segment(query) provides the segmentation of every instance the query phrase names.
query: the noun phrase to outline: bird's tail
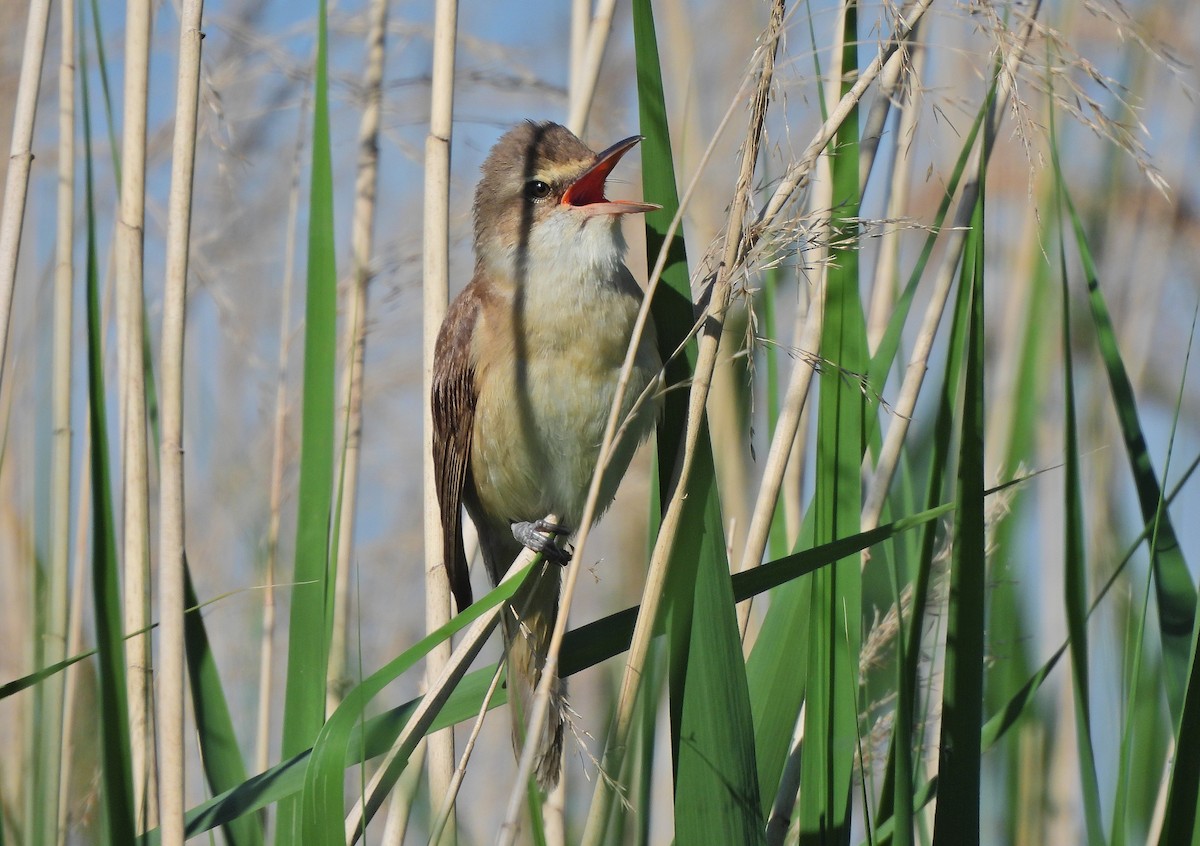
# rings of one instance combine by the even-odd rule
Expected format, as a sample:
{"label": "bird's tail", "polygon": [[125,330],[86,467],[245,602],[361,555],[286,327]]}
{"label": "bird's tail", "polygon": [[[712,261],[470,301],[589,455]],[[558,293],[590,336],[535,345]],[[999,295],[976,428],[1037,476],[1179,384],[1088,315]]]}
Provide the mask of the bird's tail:
{"label": "bird's tail", "polygon": [[[519,755],[537,687],[540,681],[558,612],[561,581],[561,566],[547,562],[541,571],[532,575],[514,596],[504,613],[504,634],[507,651],[507,689],[513,723],[513,744]],[[556,785],[559,779],[563,742],[563,683],[556,677],[552,682],[547,719],[530,741],[536,743],[534,770],[539,786],[548,791]]]}

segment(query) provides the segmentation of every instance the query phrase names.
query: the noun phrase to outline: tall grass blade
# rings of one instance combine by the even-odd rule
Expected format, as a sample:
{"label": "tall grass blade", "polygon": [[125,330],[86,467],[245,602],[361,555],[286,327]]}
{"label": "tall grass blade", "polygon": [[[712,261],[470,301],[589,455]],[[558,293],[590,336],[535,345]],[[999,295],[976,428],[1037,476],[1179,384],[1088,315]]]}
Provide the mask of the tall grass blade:
{"label": "tall grass blade", "polygon": [[[1083,225],[1069,193],[1064,184],[1063,195],[1073,228],[1087,284],[1091,316],[1131,467],[1143,520],[1149,522],[1158,514],[1162,490],[1152,463],[1139,417],[1135,394],[1119,349],[1115,332]],[[1163,677],[1172,717],[1177,724],[1180,720],[1189,672],[1191,648],[1196,615],[1197,592],[1168,512],[1162,512],[1157,537],[1150,552],[1163,653]]]}
{"label": "tall grass blade", "polygon": [[[1197,650],[1197,641],[1193,639],[1190,671],[1180,720],[1176,727],[1175,757],[1170,770],[1170,781],[1159,846],[1182,844],[1200,844],[1200,654]],[[1190,357],[1196,326],[1196,316],[1194,312],[1185,365],[1176,407],[1172,435],[1173,442],[1183,396],[1187,364]],[[1151,544],[1153,549],[1155,537],[1159,537],[1165,523],[1167,502],[1160,502],[1156,512]]]}
{"label": "tall grass blade", "polygon": [[1163,825],[1158,842],[1159,846],[1179,846],[1200,844],[1200,660],[1193,650],[1192,663],[1178,729],[1176,753],[1170,776],[1170,783]]}
{"label": "tall grass blade", "polygon": [[[326,612],[330,585],[330,531],[334,444],[334,374],[336,354],[336,274],[327,67],[328,38],[325,0],[319,0],[310,198],[301,445],[296,546],[290,621],[282,753],[286,759],[311,746],[324,722],[325,686],[329,621]],[[292,801],[280,803],[276,842],[282,844],[299,842],[299,810]]]}
{"label": "tall grass blade", "polygon": [[114,113],[105,47],[105,38],[102,29],[99,0],[91,0],[91,12],[92,32],[95,44],[101,91],[103,97],[107,134],[114,176],[114,182],[119,191],[122,177],[120,154],[120,146],[117,141]]}
{"label": "tall grass blade", "polygon": [[[110,843],[136,843],[132,763],[129,726],[117,550],[108,449],[108,437],[102,344],[103,328],[99,302],[99,271],[97,255],[92,143],[87,72],[80,74],[84,145],[86,229],[87,360],[93,519],[92,556],[93,593],[100,693],[99,731],[101,736],[105,825]],[[80,68],[87,68],[86,39],[79,39]]]}
{"label": "tall grass blade", "polygon": [[984,343],[984,192],[985,156],[979,172],[980,188],[964,252],[960,285],[971,289],[958,476],[953,553],[950,578],[939,762],[939,796],[935,815],[933,844],[978,844],[980,840],[981,765],[980,744],[983,711],[984,623],[986,580],[984,477]]}
{"label": "tall grass blade", "polygon": [[[981,752],[988,752],[1018,723],[1057,664],[1069,649],[1069,640],[1062,643],[1050,656],[983,726],[981,734]],[[1139,535],[1132,543],[1088,607],[1087,616],[1091,616],[1118,581],[1141,544],[1153,535],[1154,523],[1145,525]],[[938,793],[939,776],[934,776],[911,794],[913,811],[919,810],[929,803]],[[894,843],[895,818],[879,823],[874,832],[874,846]],[[1196,456],[1164,502],[1167,506],[1171,503],[1200,465],[1200,456]],[[1160,846],[1189,842],[1160,840]],[[1194,814],[1194,809],[1184,808],[1184,815]],[[1200,766],[1197,766],[1197,784],[1200,784]]]}
{"label": "tall grass blade", "polygon": [[[812,578],[804,577],[780,587],[772,596],[769,609],[746,664],[755,730],[757,767],[762,810],[771,828],[787,825],[790,814],[777,817],[771,813],[805,692],[809,672],[807,643],[812,597]],[[811,509],[797,537],[797,550],[814,548]],[[761,575],[768,565],[738,573],[738,577]],[[768,831],[770,842],[778,842],[786,831]]]}
{"label": "tall grass blade", "polygon": [[[643,195],[663,207],[645,215],[646,246],[648,266],[654,266],[679,203],[651,0],[633,0],[632,11],[637,68],[639,123],[644,139],[641,145]],[[684,237],[681,232],[676,234],[668,248],[667,258],[652,304],[659,350],[666,365],[666,385],[686,385],[697,346],[692,342],[686,349],[686,357],[669,358],[693,326],[694,314]],[[674,465],[685,423],[687,399],[685,390],[668,390],[665,395],[662,415],[657,431],[658,468],[668,472],[659,479],[660,494],[664,495],[670,468]]]}
{"label": "tall grass blade", "polygon": [[[880,527],[818,547],[813,547],[732,577],[733,601],[742,601],[793,580],[950,513],[953,505],[945,504]],[[296,793],[304,786],[311,750],[306,750],[191,810],[188,815],[188,837],[193,836]],[[561,654],[560,674],[564,679],[628,650],[639,608],[631,607],[567,633]],[[388,752],[420,700],[415,699],[354,727],[346,744],[346,766]],[[465,675],[429,729],[429,733],[475,717],[496,668],[494,664]],[[321,735],[330,749],[345,713],[361,714],[351,702],[351,698],[369,700],[375,695],[365,696],[381,678],[393,678],[424,655],[433,641],[428,639],[407,651],[355,689],[347,697]],[[317,779],[328,777],[314,771],[314,795],[327,795]],[[490,703],[493,708],[506,703],[506,693],[502,688]],[[475,618],[460,621],[458,614],[440,637]],[[490,594],[467,609],[490,607],[494,596]],[[496,594],[496,602],[505,597],[504,592]]]}
{"label": "tall grass blade", "polygon": [[[985,688],[985,702],[990,711],[997,711],[1033,672],[1031,623],[1034,617],[1020,580],[1026,549],[1025,520],[1033,516],[1033,504],[1015,497],[1009,515],[994,527],[988,633],[990,651],[1003,657],[989,667]],[[1009,471],[1033,461],[1037,451],[1035,437],[1053,368],[1049,363],[1054,339],[1042,324],[1053,294],[1049,264],[1039,246],[1029,246],[1036,254],[1030,272],[1027,303],[1018,324],[1023,326],[1011,396],[1021,400],[1007,402],[1007,408],[992,410],[1007,421],[1009,436],[1003,448],[1001,467]],[[1030,769],[1037,773],[1045,769],[1046,743],[1039,742],[1044,726],[1029,719],[992,757],[1003,792],[1005,811],[1000,812],[1000,838],[1005,842],[1016,842],[1022,829],[1040,829],[1044,816],[1042,802],[1032,806],[1029,798],[1041,795],[1040,787],[1027,776]],[[1049,243],[1049,234],[1060,224],[1052,199],[1038,204],[1044,210],[1038,230],[1038,245]]]}
{"label": "tall grass blade", "polygon": [[675,838],[680,843],[719,842],[753,844],[764,840],[764,825],[759,803],[752,720],[740,638],[724,545],[720,511],[706,425],[693,466],[681,535],[673,552],[672,575],[668,583],[669,667],[671,686],[672,740],[675,759]]}
{"label": "tall grass blade", "polygon": [[[840,128],[829,156],[834,197],[829,232],[832,242],[827,269],[825,317],[819,355],[830,365],[820,376],[814,501],[814,539],[819,545],[857,532],[862,504],[861,465],[865,441],[864,431],[865,395],[854,376],[865,376],[868,365],[865,318],[859,292],[858,222],[859,200],[859,117],[857,107]],[[858,692],[862,589],[860,560],[854,555],[818,572],[813,579],[807,665],[810,680],[805,697],[805,730],[798,811],[801,844],[849,843],[852,778],[858,746]],[[856,4],[844,4],[841,60],[834,65],[842,69],[841,97],[849,92],[858,67]]]}
{"label": "tall grass blade", "polygon": [[[911,610],[899,656],[895,729],[881,793],[884,798],[876,823],[882,828],[894,812],[897,843],[906,844],[913,842],[913,813],[908,798],[913,795],[915,772],[914,751],[922,745],[923,735],[918,717],[920,670],[923,652],[922,643],[931,602],[938,527],[928,523],[921,534]],[[955,441],[955,425],[961,406],[961,384],[970,321],[971,289],[960,284],[950,328],[948,347],[932,440],[935,445],[931,453],[925,493],[927,507],[942,500],[947,483],[947,470],[952,464],[951,452]]]}
{"label": "tall grass blade", "polygon": [[[197,597],[185,555],[184,564],[184,608],[189,609],[184,616],[185,647],[196,733],[201,747],[201,760],[210,790],[218,795],[247,781],[247,772],[238,743],[231,715],[200,611]],[[222,828],[226,841],[231,846],[258,846],[264,842],[260,818],[254,815],[245,815],[229,822]]]}
{"label": "tall grass blade", "polygon": [[[1070,645],[1078,760],[1089,844],[1102,844],[1106,842],[1101,814],[1092,731],[1088,637],[1086,623],[1088,596],[1087,564],[1084,540],[1083,510],[1075,400],[1074,373],[1070,325],[1070,301],[1064,241],[1060,231],[1059,238],[1060,286],[1062,298],[1062,322],[1065,480],[1064,485],[1064,599]],[[1054,114],[1051,109],[1050,125],[1052,157],[1058,159]],[[1056,167],[1060,205],[1064,188],[1062,172]]]}
{"label": "tall grass blade", "polygon": [[[452,618],[448,623],[431,633],[352,689],[323,727],[308,759],[304,775],[303,816],[303,843],[341,843],[344,837],[344,770],[349,763],[365,760],[361,734],[357,750],[350,742],[354,729],[361,724],[368,705],[386,686],[428,654],[436,646],[445,642],[498,604],[512,597],[523,581],[524,575],[518,573]],[[414,738],[412,744],[400,757],[396,768],[398,776],[419,738]]]}
{"label": "tall grass blade", "polygon": [[[757,806],[752,727],[739,634],[734,612],[710,442],[706,426],[699,438],[680,535],[673,550],[666,590],[670,633],[669,664],[675,780],[675,837],[681,842],[756,842],[764,832]],[[647,216],[647,251],[653,266],[678,203],[652,8],[648,0],[635,0],[633,14],[641,127],[647,138],[642,150],[644,194],[665,207]],[[653,305],[660,350],[665,361],[692,328],[694,318],[682,239],[674,240]],[[659,468],[673,467],[685,426],[687,395],[682,391],[668,392],[658,438]],[[667,384],[685,384],[696,352],[692,342],[685,356],[667,365]],[[660,477],[660,501],[664,501],[669,476]]]}
{"label": "tall grass blade", "polygon": [[[925,277],[925,270],[968,162],[977,137],[988,112],[986,103],[977,112],[971,127],[965,137],[954,167],[948,179],[929,233],[925,237],[921,250],[903,290],[897,299],[883,336],[870,363],[869,378],[870,383],[868,426],[877,427],[877,413],[888,374],[893,367],[914,297],[919,284]],[[991,90],[994,97],[995,83]]]}

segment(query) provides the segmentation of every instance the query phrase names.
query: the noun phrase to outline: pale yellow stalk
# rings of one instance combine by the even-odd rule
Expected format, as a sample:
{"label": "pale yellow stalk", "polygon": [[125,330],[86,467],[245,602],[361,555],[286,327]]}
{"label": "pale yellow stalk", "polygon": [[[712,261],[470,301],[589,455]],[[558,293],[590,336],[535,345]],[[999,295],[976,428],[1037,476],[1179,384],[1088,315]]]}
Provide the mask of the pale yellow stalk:
{"label": "pale yellow stalk", "polygon": [[404,843],[414,798],[421,781],[427,749],[427,741],[423,738],[417,745],[410,757],[408,764],[388,798],[388,814],[379,846],[400,846]]}
{"label": "pale yellow stalk", "polygon": [[867,339],[869,352],[874,355],[883,336],[894,304],[901,230],[896,223],[906,214],[911,190],[913,170],[912,154],[915,134],[920,115],[918,95],[926,53],[919,41],[914,39],[908,46],[912,67],[906,83],[898,93],[899,119],[893,142],[893,160],[886,218],[890,221],[881,237],[867,319]]}
{"label": "pale yellow stalk", "polygon": [[877,55],[862,71],[854,85],[836,104],[799,159],[789,167],[773,193],[767,205],[759,215],[752,230],[759,234],[771,228],[795,192],[806,184],[818,157],[825,149],[851,112],[858,104],[869,87],[873,84],[887,62],[909,37],[913,29],[934,0],[916,0],[901,11],[899,24],[889,41],[882,45]]}
{"label": "pale yellow stalk", "polygon": [[568,110],[579,100],[582,78],[585,68],[585,54],[588,38],[591,0],[572,0],[571,11],[570,48],[569,52],[570,60],[568,96]]}
{"label": "pale yellow stalk", "polygon": [[[423,255],[423,436],[422,447],[425,581],[427,631],[434,631],[448,621],[451,613],[449,580],[442,561],[442,534],[432,451],[432,415],[430,402],[436,338],[449,301],[449,199],[455,53],[458,8],[456,0],[437,0],[435,7],[430,126],[426,140]],[[445,796],[451,784],[455,764],[453,727],[449,727],[428,738],[428,760],[431,797]],[[450,660],[453,645],[447,641],[431,651],[427,658],[426,682],[440,676]],[[457,840],[455,818],[452,812],[440,843],[454,844]]]}
{"label": "pale yellow stalk", "polygon": [[[148,489],[149,485],[145,378],[142,356],[144,338],[143,253],[145,210],[145,150],[151,15],[150,0],[127,0],[126,13],[121,195],[115,246],[117,301],[118,377],[120,385],[120,431],[122,435],[124,536],[123,541],[124,628],[127,633],[146,629],[150,620]],[[154,827],[157,820],[155,745],[151,643],[149,632],[130,637],[126,643],[127,682],[137,826],[139,831]]]}
{"label": "pale yellow stalk", "polygon": [[185,774],[184,696],[185,692],[185,647],[184,643],[185,573],[184,469],[183,462],[183,391],[187,280],[201,57],[203,0],[184,0],[181,10],[171,184],[168,200],[168,227],[162,327],[159,552],[159,612],[160,626],[158,723],[161,729],[160,816],[161,842],[166,846],[181,846],[184,842]]}
{"label": "pale yellow stalk", "polygon": [[[74,655],[82,651],[83,637],[83,609],[85,601],[85,575],[88,570],[87,562],[90,497],[90,455],[91,445],[89,424],[85,421],[85,432],[81,452],[81,476],[77,494],[76,525],[76,544],[73,552],[74,570],[71,589],[67,646],[67,654]],[[62,719],[63,755],[58,791],[56,846],[65,846],[68,830],[69,789],[75,757],[72,739],[74,732],[74,718],[79,675],[84,668],[78,664],[65,669],[64,702]]]}
{"label": "pale yellow stalk", "polygon": [[[776,425],[776,437],[772,442],[767,474],[775,485],[775,478],[781,481],[786,467],[770,469],[773,461],[787,462],[795,447],[795,436],[784,442],[779,441],[780,429],[798,431],[800,417],[811,388],[823,328],[826,286],[828,278],[830,242],[832,238],[833,176],[828,151],[823,151],[817,162],[817,176],[812,187],[812,209],[817,216],[814,228],[812,257],[806,259],[803,265],[816,267],[816,277],[806,325],[782,411]],[[788,756],[785,761],[767,822],[767,846],[781,846],[788,829],[801,779],[805,707],[798,712]],[[845,46],[845,18],[849,4],[843,3],[839,8],[831,51],[830,73],[826,81],[826,100],[832,102],[837,97],[848,69],[843,66]],[[775,496],[766,502],[761,488],[754,517],[770,516],[774,509]],[[751,600],[737,607],[739,626],[744,641]],[[760,549],[757,557],[743,556],[742,569],[758,566],[762,553]],[[755,540],[764,550],[768,538],[765,534]],[[865,177],[860,182],[860,191],[865,182]],[[759,531],[770,531],[767,525]],[[860,176],[863,161],[860,155]]]}
{"label": "pale yellow stalk", "polygon": [[478,713],[464,747],[462,755],[456,768],[452,779],[449,792],[443,797],[442,804],[431,830],[429,841],[430,846],[434,846],[438,841],[453,809],[455,800],[466,773],[466,769],[491,702],[498,687],[503,674],[504,662],[498,662],[489,686],[485,693]]}
{"label": "pale yellow stalk", "polygon": [[568,128],[578,136],[584,135],[605,49],[611,29],[616,0],[598,0],[595,12],[589,28],[586,47],[578,75],[573,78],[569,116],[566,124]]}
{"label": "pale yellow stalk", "polygon": [[[809,305],[802,333],[794,346],[794,365],[776,423],[775,433],[770,446],[738,569],[743,571],[759,565],[767,544],[775,508],[789,463],[797,451],[804,448],[799,442],[800,421],[806,408],[818,360],[824,320],[833,188],[828,157],[822,154],[817,163],[818,176],[813,180],[811,208],[815,215],[809,241],[811,245],[801,265],[813,268]],[[745,641],[753,599],[738,604],[737,612],[739,631]],[[840,56],[841,26],[832,51],[835,57]],[[835,84],[840,78],[840,73],[833,73],[830,80]],[[837,89],[832,86],[831,100]]]}
{"label": "pale yellow stalk", "polygon": [[32,0],[29,6],[13,120],[10,150],[3,202],[0,212],[0,385],[3,385],[5,357],[27,192],[33,159],[32,142],[50,9],[49,0]]}
{"label": "pale yellow stalk", "polygon": [[[75,82],[73,9],[68,5],[62,12],[60,25],[58,177],[56,233],[56,256],[53,313],[51,490],[50,495],[51,524],[43,664],[61,662],[67,655],[71,463],[71,384],[74,205],[74,110]],[[65,676],[57,673],[40,685],[45,709],[41,737],[42,780],[40,794],[49,806],[35,811],[46,823],[45,831],[57,830],[60,807],[59,787],[63,765]]]}

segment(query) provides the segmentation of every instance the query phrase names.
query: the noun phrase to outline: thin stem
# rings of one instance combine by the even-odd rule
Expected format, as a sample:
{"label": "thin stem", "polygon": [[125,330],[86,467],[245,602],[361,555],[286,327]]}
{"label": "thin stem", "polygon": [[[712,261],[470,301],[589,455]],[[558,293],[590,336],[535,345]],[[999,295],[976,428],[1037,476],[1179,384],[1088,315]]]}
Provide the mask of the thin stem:
{"label": "thin stem", "polygon": [[429,842],[430,846],[434,846],[438,841],[454,808],[455,799],[461,786],[471,755],[503,673],[504,663],[498,662],[489,686],[483,697],[480,708],[465,745],[451,782],[449,792],[445,795],[431,831]]}
{"label": "thin stem", "polygon": [[[74,136],[74,107],[75,89],[74,38],[75,18],[72,6],[65,6],[61,12],[60,33],[58,174],[55,275],[53,313],[52,395],[51,514],[50,554],[43,662],[49,664],[63,660],[67,654],[71,465],[71,384],[74,217],[75,159]],[[47,806],[38,810],[45,833],[57,830],[59,814],[59,788],[64,759],[64,709],[65,677],[56,674],[42,685],[40,695],[46,704],[41,739],[41,782],[38,793]]]}
{"label": "thin stem", "polygon": [[388,814],[380,846],[400,846],[404,843],[413,803],[422,774],[427,750],[427,741],[422,739],[411,754],[408,764],[388,798],[389,802]]}
{"label": "thin stem", "polygon": [[[363,795],[353,807],[346,820],[346,840],[351,846],[358,841],[376,810],[381,806],[397,765],[406,750],[414,749],[456,687],[500,620],[500,614],[510,613],[510,602],[502,602],[489,609],[471,624],[429,687],[390,749],[381,761]],[[501,583],[529,574],[529,566],[541,555],[527,548],[521,551],[502,579]],[[547,515],[547,523],[556,519],[556,515]]]}
{"label": "thin stem", "polygon": [[[120,396],[123,469],[124,539],[123,554],[125,631],[141,631],[148,625],[150,600],[148,491],[149,477],[146,420],[146,388],[142,354],[144,341],[143,250],[144,239],[146,134],[151,16],[150,0],[129,0],[126,9],[126,47],[120,207],[116,241],[118,369]],[[153,828],[157,820],[152,660],[150,635],[141,634],[126,643],[127,681],[137,823],[139,830]]]}
{"label": "thin stem", "polygon": [[580,99],[580,89],[586,63],[586,50],[588,41],[590,10],[591,4],[590,0],[572,0],[571,10],[569,87],[568,94],[569,110],[573,108],[575,103]]}
{"label": "thin stem", "polygon": [[[916,99],[923,69],[926,52],[914,31],[914,39],[907,47],[912,68],[899,92],[899,117],[893,145],[893,161],[886,216],[889,221],[899,220],[907,208],[912,184],[912,161],[913,141],[920,115],[919,105]],[[891,310],[894,303],[901,230],[895,226],[888,226],[881,236],[867,322],[867,334],[868,348],[873,355],[883,337]]]}
{"label": "thin stem", "polygon": [[[431,403],[435,343],[449,300],[449,198],[454,76],[458,7],[456,0],[437,0],[435,10],[430,126],[425,145],[423,324],[423,478],[424,552],[427,631],[434,631],[450,619],[450,587],[442,556],[442,529],[436,491],[432,443],[433,432]],[[428,738],[428,757],[431,797],[447,794],[455,765],[453,727],[449,727]],[[448,640],[431,651],[427,659],[427,681],[439,676],[451,657],[452,645]],[[456,842],[456,826],[452,813],[442,843]]]}
{"label": "thin stem", "polygon": [[587,119],[594,96],[604,52],[611,29],[616,0],[599,0],[588,33],[586,48],[578,74],[572,80],[570,111],[566,126],[577,135],[582,136],[586,129]]}
{"label": "thin stem", "polygon": [[956,268],[969,230],[979,188],[978,173],[985,147],[990,150],[993,145],[984,143],[985,139],[994,136],[1003,117],[1016,79],[1016,73],[1034,28],[1041,0],[1034,1],[1012,51],[1006,58],[998,82],[996,99],[984,131],[976,142],[965,172],[971,175],[964,184],[948,239],[942,263],[935,278],[934,286],[894,408],[894,412],[866,498],[860,528],[864,531],[877,527],[924,379],[935,335],[956,274]]}
{"label": "thin stem", "polygon": [[168,201],[168,222],[161,361],[161,434],[160,455],[161,489],[159,542],[160,692],[158,717],[162,735],[162,759],[160,772],[161,842],[167,846],[182,846],[184,839],[185,777],[184,695],[185,659],[184,630],[184,557],[185,551],[183,430],[184,341],[186,318],[187,278],[201,60],[203,0],[184,0],[181,12],[171,186]]}
{"label": "thin stem", "polygon": [[[748,237],[748,241],[755,241],[773,225],[792,193],[810,180],[813,167],[844,121],[929,6],[932,0],[917,0],[893,35],[863,72],[854,85],[838,102],[799,160],[791,166],[769,203],[760,215]],[[742,557],[742,567],[755,566],[761,561],[769,533],[770,524],[812,375],[812,369],[806,362],[797,362],[773,439]],[[812,304],[805,335],[801,344],[802,350],[817,350],[823,318],[823,300]],[[823,297],[823,290],[819,286],[813,297]]]}
{"label": "thin stem", "polygon": [[33,158],[32,141],[50,11],[50,0],[31,0],[29,7],[15,107],[3,206],[0,210],[0,385],[3,384],[5,357],[26,199]]}
{"label": "thin stem", "polygon": [[916,0],[901,12],[901,22],[888,42],[881,46],[879,53],[863,71],[854,85],[838,102],[799,159],[789,167],[767,205],[760,214],[750,234],[750,240],[755,241],[764,232],[769,230],[794,193],[806,184],[819,156],[833,139],[838,130],[894,53],[901,48],[933,0]]}
{"label": "thin stem", "polygon": [[349,345],[343,378],[346,401],[346,426],[335,577],[334,617],[327,674],[327,713],[332,713],[340,702],[346,658],[346,633],[349,576],[353,551],[353,538],[357,499],[362,427],[363,380],[366,340],[366,317],[375,213],[379,151],[378,139],[382,106],[382,82],[384,70],[387,0],[372,0],[369,8],[368,57],[363,83],[366,99],[360,123],[358,172],[352,226],[353,280],[347,312],[350,316]]}
{"label": "thin stem", "polygon": [[263,598],[263,616],[260,655],[258,706],[256,723],[255,772],[265,772],[269,762],[271,702],[273,683],[274,634],[276,621],[275,588],[283,491],[285,432],[287,415],[286,386],[291,335],[291,300],[295,271],[295,245],[298,226],[299,184],[303,153],[307,136],[305,117],[308,106],[307,94],[301,104],[294,155],[287,218],[280,311],[279,346],[273,430],[273,448],[269,494],[269,513]]}

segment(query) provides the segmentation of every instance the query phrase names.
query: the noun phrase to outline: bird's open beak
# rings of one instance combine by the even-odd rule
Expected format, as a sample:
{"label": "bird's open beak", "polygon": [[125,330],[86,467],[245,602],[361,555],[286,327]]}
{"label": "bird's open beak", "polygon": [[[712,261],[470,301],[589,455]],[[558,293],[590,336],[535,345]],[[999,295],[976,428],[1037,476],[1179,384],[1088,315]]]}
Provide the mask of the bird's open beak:
{"label": "bird's open beak", "polygon": [[561,204],[575,208],[588,215],[607,215],[649,212],[662,208],[657,204],[620,200],[608,200],[604,195],[606,179],[623,155],[643,139],[641,135],[635,135],[620,141],[598,154],[595,162],[571,184],[562,197]]}

